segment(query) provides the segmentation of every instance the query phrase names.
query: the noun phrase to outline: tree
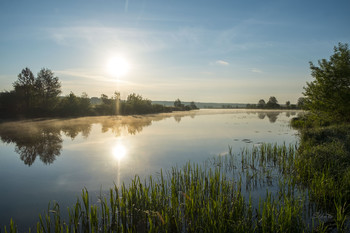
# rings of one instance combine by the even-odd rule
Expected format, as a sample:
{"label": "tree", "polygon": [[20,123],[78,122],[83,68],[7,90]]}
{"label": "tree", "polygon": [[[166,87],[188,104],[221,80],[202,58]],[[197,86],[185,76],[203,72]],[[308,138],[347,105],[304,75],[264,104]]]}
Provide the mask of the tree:
{"label": "tree", "polygon": [[79,99],[79,113],[81,116],[86,115],[90,115],[91,113],[91,104],[90,99],[87,94],[86,92],[83,92],[80,98]]}
{"label": "tree", "polygon": [[59,112],[61,116],[77,116],[79,115],[78,110],[79,112],[79,100],[77,96],[72,92],[71,93],[63,98],[62,99],[59,106]]}
{"label": "tree", "polygon": [[278,108],[281,106],[279,105],[277,100],[276,97],[272,96],[269,98],[269,100],[266,105],[267,108],[274,108],[272,109]]}
{"label": "tree", "polygon": [[16,116],[20,110],[20,107],[22,106],[18,106],[18,98],[14,90],[10,91],[0,92],[0,118],[10,118]]}
{"label": "tree", "polygon": [[194,110],[199,108],[195,105],[194,101],[193,100],[190,104],[190,108]]}
{"label": "tree", "polygon": [[131,94],[129,94],[126,101],[126,108],[125,113],[128,114],[142,114],[151,113],[152,111],[152,103],[150,100],[146,99],[145,99],[140,95],[133,93]]}
{"label": "tree", "polygon": [[290,109],[288,108],[292,107],[290,105],[290,101],[286,101],[286,108]]}
{"label": "tree", "polygon": [[304,109],[305,98],[304,97],[300,97],[299,99],[298,97],[297,106],[298,108],[303,109]]}
{"label": "tree", "polygon": [[102,102],[101,104],[95,106],[95,110],[98,115],[115,115],[116,111],[116,107],[115,100],[111,98],[110,100],[107,95],[103,94],[101,94],[101,98]]}
{"label": "tree", "polygon": [[271,96],[269,99],[268,103],[273,104],[277,104],[278,102],[276,98],[277,97]]}
{"label": "tree", "polygon": [[174,107],[178,108],[182,108],[183,106],[183,105],[180,100],[181,99],[176,99],[174,103]]}
{"label": "tree", "polygon": [[17,81],[13,83],[15,90],[19,88],[28,87],[28,89],[30,89],[34,88],[35,82],[35,78],[31,70],[27,67],[23,69],[22,69],[21,73],[18,75],[18,79]]}
{"label": "tree", "polygon": [[58,102],[58,96],[61,92],[61,85],[59,81],[58,77],[54,76],[54,74],[51,70],[44,68],[42,68],[39,72],[35,81],[36,92],[40,99],[40,105],[41,110],[45,110],[46,112],[50,112],[54,109]]}
{"label": "tree", "polygon": [[303,93],[306,99],[304,104],[306,108],[310,110],[311,113],[319,118],[336,121],[350,121],[350,51],[347,44],[340,43],[334,47],[334,53],[329,60],[323,59],[318,61],[319,66],[315,66],[311,61],[310,64],[311,74],[314,79],[312,82],[307,82],[304,88],[305,92]]}
{"label": "tree", "polygon": [[43,68],[38,74],[37,78],[35,78],[32,72],[29,68],[24,68],[18,76],[18,80],[13,83],[14,91],[17,100],[16,104],[21,110],[17,113],[32,116],[37,116],[46,115],[53,112],[55,108],[58,103],[58,96],[61,92],[61,85],[58,79],[51,70]]}
{"label": "tree", "polygon": [[85,93],[82,94],[81,97],[77,97],[72,91],[70,94],[62,98],[58,107],[58,113],[62,116],[84,116],[91,115],[92,113],[90,100],[87,94]]}
{"label": "tree", "polygon": [[264,99],[260,99],[257,106],[259,107],[257,108],[264,108],[266,104]]}
{"label": "tree", "polygon": [[[16,94],[20,100],[20,107],[25,114],[29,109],[33,108],[33,104],[35,96],[35,78],[31,70],[27,67],[23,69],[22,69],[21,73],[18,75],[18,79],[15,83],[14,81],[13,85]],[[21,104],[24,103],[24,105]]]}

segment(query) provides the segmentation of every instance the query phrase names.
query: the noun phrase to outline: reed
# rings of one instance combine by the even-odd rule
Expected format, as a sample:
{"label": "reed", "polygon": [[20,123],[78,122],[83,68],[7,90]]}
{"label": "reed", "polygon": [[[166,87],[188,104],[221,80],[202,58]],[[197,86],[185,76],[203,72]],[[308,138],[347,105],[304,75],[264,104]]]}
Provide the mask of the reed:
{"label": "reed", "polygon": [[[310,226],[305,212],[306,206],[306,193],[298,186],[297,165],[300,163],[295,145],[264,144],[250,149],[244,149],[238,154],[234,154],[231,147],[227,156],[216,156],[202,164],[187,163],[183,168],[174,167],[166,172],[161,171],[154,176],[143,180],[136,175],[130,185],[115,186],[106,193],[99,192],[98,201],[94,204],[88,190],[83,189],[80,197],[68,210],[68,219],[62,219],[59,203],[50,203],[46,215],[40,216],[34,232],[183,232],[308,232],[317,229],[321,231],[327,229],[326,223],[320,221]],[[347,212],[347,206],[340,201],[334,203],[337,208],[335,215],[336,227],[340,232],[346,230]],[[260,190],[266,188],[265,194],[260,196],[258,202],[250,195],[256,190]],[[4,232],[17,232],[16,224],[11,220],[9,229],[4,228]],[[270,191],[269,187],[274,187],[274,191]]]}

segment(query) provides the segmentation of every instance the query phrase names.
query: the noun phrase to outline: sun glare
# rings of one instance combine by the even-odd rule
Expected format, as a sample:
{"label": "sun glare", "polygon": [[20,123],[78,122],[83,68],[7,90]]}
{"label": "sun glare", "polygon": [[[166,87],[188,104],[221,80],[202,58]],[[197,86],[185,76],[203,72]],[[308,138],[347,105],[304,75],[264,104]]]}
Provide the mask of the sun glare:
{"label": "sun glare", "polygon": [[130,64],[129,63],[125,58],[121,57],[114,57],[110,59],[107,64],[107,71],[109,74],[118,78],[125,75],[129,72],[130,68]]}
{"label": "sun glare", "polygon": [[113,148],[113,155],[115,159],[119,161],[125,157],[127,152],[125,147],[123,145],[119,144],[117,145]]}

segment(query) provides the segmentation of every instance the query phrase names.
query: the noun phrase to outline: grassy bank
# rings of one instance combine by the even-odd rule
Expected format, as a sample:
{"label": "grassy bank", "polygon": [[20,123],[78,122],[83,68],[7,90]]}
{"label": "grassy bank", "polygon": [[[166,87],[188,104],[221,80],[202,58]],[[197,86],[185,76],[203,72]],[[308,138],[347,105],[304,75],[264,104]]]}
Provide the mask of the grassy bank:
{"label": "grassy bank", "polygon": [[344,214],[349,213],[350,187],[350,124],[343,123],[341,124],[333,124],[325,121],[323,122],[311,121],[307,116],[303,118],[294,120],[293,125],[299,127],[300,133],[300,145],[298,153],[298,159],[296,165],[298,177],[301,182],[309,187],[312,191],[312,198],[326,209],[332,209],[332,211],[342,211]]}
{"label": "grassy bank", "polygon": [[[302,162],[293,145],[287,146],[268,145],[254,147],[250,150],[244,150],[239,154],[234,155],[230,149],[228,155],[216,157],[201,165],[188,163],[184,168],[174,168],[170,171],[160,173],[154,178],[150,177],[142,182],[139,177],[135,177],[130,186],[115,187],[107,193],[101,193],[98,198],[99,202],[93,203],[88,191],[84,189],[79,200],[68,210],[69,214],[67,219],[62,218],[63,213],[58,203],[54,203],[49,206],[46,215],[39,217],[37,225],[31,232],[302,232],[323,231],[331,229],[345,230],[345,224],[346,215],[342,208],[325,221],[315,217],[315,213],[307,209],[313,204],[308,202],[308,198],[304,189],[297,184],[297,175],[301,168],[297,167]],[[4,228],[4,232],[17,232],[17,225],[12,221],[8,228]],[[258,190],[258,199],[250,195]],[[273,191],[267,191],[272,187]]]}

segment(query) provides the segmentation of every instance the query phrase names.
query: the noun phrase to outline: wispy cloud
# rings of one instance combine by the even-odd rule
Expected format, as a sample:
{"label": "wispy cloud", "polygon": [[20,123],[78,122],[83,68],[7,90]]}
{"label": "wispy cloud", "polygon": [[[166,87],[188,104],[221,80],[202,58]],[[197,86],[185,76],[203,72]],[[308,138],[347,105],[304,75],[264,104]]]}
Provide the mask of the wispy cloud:
{"label": "wispy cloud", "polygon": [[255,68],[252,68],[250,71],[254,73],[263,73],[263,71],[259,69]]}
{"label": "wispy cloud", "polygon": [[[56,43],[63,46],[99,49],[108,47],[117,49],[122,48],[127,48],[131,50],[142,52],[152,52],[172,48],[185,48],[194,49],[199,48],[202,52],[211,53],[225,53],[233,51],[249,50],[259,48],[271,47],[271,43],[256,41],[255,34],[249,31],[249,33],[245,32],[246,29],[239,26],[232,28],[220,31],[199,27],[182,27],[175,29],[148,29],[124,27],[110,27],[100,26],[97,22],[93,26],[82,25],[78,22],[76,26],[49,28],[45,29],[46,34],[48,34],[50,39]],[[229,65],[227,61],[219,60],[215,63],[222,65]],[[247,40],[246,35],[250,35],[249,38],[254,40]],[[125,1],[126,8],[129,1]]]}
{"label": "wispy cloud", "polygon": [[101,75],[92,74],[90,71],[72,70],[55,70],[53,71],[57,74],[69,76],[77,78],[81,78],[94,80],[103,81],[109,81],[111,80]]}
{"label": "wispy cloud", "polygon": [[102,47],[127,48],[131,48],[137,51],[153,51],[162,49],[168,46],[165,40],[163,39],[164,35],[158,31],[144,30],[129,28],[121,28],[92,26],[78,26],[74,27],[51,28],[46,29],[49,35],[49,38],[56,42],[57,44],[65,46],[77,46],[84,47],[89,46],[89,48],[98,49]]}
{"label": "wispy cloud", "polygon": [[228,66],[229,64],[229,62],[222,60],[217,60],[215,63],[219,65]]}
{"label": "wispy cloud", "polygon": [[122,80],[124,79],[119,79],[111,78],[102,74],[98,74],[91,71],[82,70],[76,69],[72,69],[68,70],[54,70],[55,73],[58,74],[70,77],[78,78],[87,79],[94,81],[109,83],[122,83],[126,85],[135,86],[145,86],[145,85],[128,81]]}
{"label": "wispy cloud", "polygon": [[184,47],[193,48],[200,45],[202,41],[202,38],[206,38],[210,32],[200,28],[190,27],[182,27],[176,30],[146,29],[123,27],[112,27],[90,26],[82,25],[80,26],[49,28],[45,29],[45,32],[49,35],[49,39],[62,46],[92,48],[92,49],[111,48],[129,48],[127,49],[142,52],[152,52],[170,48],[175,48]]}

